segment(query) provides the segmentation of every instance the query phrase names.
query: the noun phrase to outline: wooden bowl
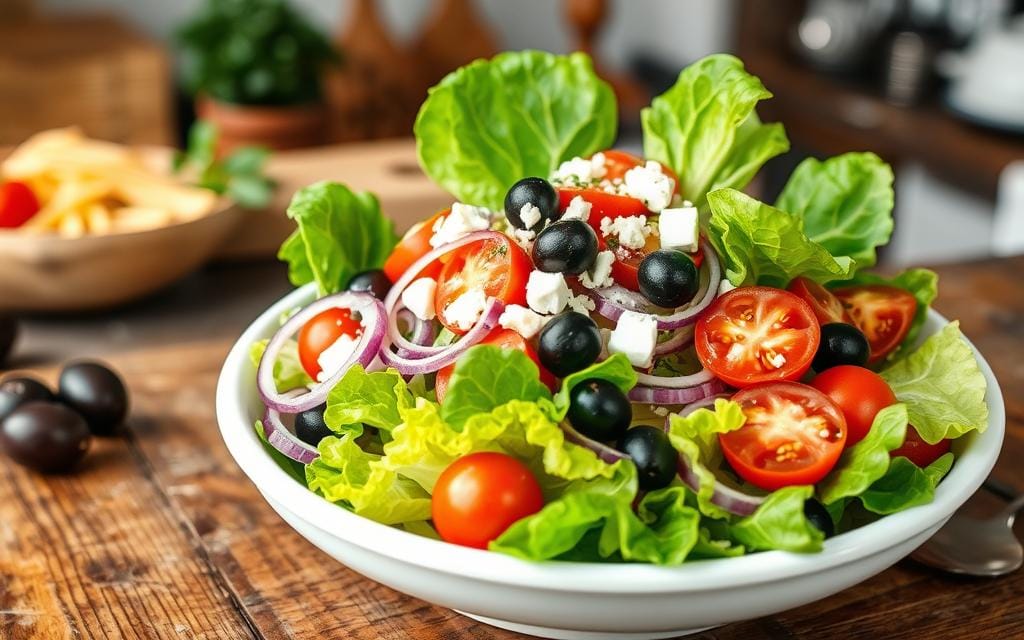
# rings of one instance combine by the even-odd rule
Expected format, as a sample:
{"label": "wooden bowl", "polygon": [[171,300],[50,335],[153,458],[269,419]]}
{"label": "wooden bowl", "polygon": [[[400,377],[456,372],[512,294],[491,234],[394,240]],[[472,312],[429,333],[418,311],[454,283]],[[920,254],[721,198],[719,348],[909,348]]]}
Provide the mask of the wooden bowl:
{"label": "wooden bowl", "polygon": [[31,311],[71,311],[109,307],[141,297],[168,285],[199,267],[221,247],[240,221],[243,211],[226,199],[212,212],[194,220],[139,232],[66,238],[55,235],[38,235],[0,229],[0,310]]}

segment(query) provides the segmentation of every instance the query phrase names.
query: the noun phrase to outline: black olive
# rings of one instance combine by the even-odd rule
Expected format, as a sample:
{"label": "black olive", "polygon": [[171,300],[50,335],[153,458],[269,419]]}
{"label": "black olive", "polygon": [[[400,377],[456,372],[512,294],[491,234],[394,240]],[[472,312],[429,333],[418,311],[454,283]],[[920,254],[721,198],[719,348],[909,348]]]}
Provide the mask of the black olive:
{"label": "black olive", "polygon": [[868,360],[870,352],[870,347],[865,335],[857,328],[847,323],[838,322],[823,324],[820,329],[821,333],[820,342],[812,363],[812,367],[817,373],[836,366],[847,365],[864,366]]}
{"label": "black olive", "polygon": [[625,393],[616,385],[604,379],[589,379],[579,383],[572,388],[569,395],[570,403],[567,416],[574,429],[586,437],[600,441],[618,440],[626,432],[632,419],[631,403]]}
{"label": "black olive", "polygon": [[16,319],[11,316],[0,314],[0,365],[4,365],[11,353],[18,334],[18,325]]}
{"label": "black olive", "polygon": [[600,332],[594,320],[588,316],[572,311],[562,313],[550,320],[540,332],[538,344],[538,357],[545,368],[558,377],[564,377],[589,366],[596,361],[601,352],[602,342]]}
{"label": "black olive", "polygon": [[834,533],[834,525],[831,517],[826,508],[818,501],[812,498],[805,501],[804,506],[804,514],[808,521],[815,527],[824,533],[826,538],[831,537]]}
{"label": "black olive", "polygon": [[120,377],[108,368],[96,362],[77,362],[66,366],[60,374],[58,385],[58,396],[61,401],[82,415],[92,432],[97,435],[109,435],[124,421],[128,406],[127,391]]}
{"label": "black olive", "polygon": [[665,432],[661,429],[651,426],[641,425],[628,430],[619,442],[618,449],[631,457],[637,469],[639,487],[646,491],[659,489],[668,486],[676,476],[678,467],[678,455]]}
{"label": "black olive", "polygon": [[6,378],[0,385],[0,421],[21,405],[33,401],[50,401],[54,399],[53,393],[47,386],[33,378],[27,377]]}
{"label": "black olive", "polygon": [[673,250],[657,250],[647,255],[640,264],[638,274],[640,292],[655,305],[668,308],[675,308],[692,301],[699,289],[699,275],[693,260],[684,252]]}
{"label": "black olive", "polygon": [[13,460],[19,464],[44,473],[56,473],[68,471],[86,454],[91,440],[90,430],[82,416],[66,406],[54,402],[34,401],[22,405],[0,422],[0,448]]}
{"label": "black olive", "polygon": [[540,220],[530,227],[534,231],[539,230],[546,220],[553,220],[557,218],[559,200],[556,191],[548,181],[538,177],[529,177],[520,180],[513,185],[506,194],[504,202],[504,210],[509,221],[515,228],[522,229],[528,228],[521,218],[521,210],[527,203],[537,207],[541,216]]}
{"label": "black olive", "polygon": [[377,298],[383,300],[391,289],[392,283],[383,270],[377,269],[370,269],[356,274],[351,277],[347,285],[346,290],[354,292],[368,292]]}
{"label": "black olive", "polygon": [[321,405],[302,412],[296,415],[294,426],[296,436],[302,441],[315,447],[324,438],[334,434],[327,426],[324,420],[324,412],[326,409],[326,404]]}
{"label": "black olive", "polygon": [[583,273],[593,265],[598,253],[598,241],[596,233],[590,225],[580,220],[561,220],[550,225],[541,231],[536,238],[532,251],[532,258],[537,269],[544,272],[570,274],[577,275]]}

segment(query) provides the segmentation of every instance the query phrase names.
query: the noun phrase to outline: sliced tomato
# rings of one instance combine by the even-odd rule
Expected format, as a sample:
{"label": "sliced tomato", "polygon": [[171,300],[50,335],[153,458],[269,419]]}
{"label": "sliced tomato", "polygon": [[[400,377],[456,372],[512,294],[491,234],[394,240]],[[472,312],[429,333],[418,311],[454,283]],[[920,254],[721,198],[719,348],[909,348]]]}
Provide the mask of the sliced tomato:
{"label": "sliced tomato", "polygon": [[924,468],[928,466],[944,454],[950,451],[952,440],[948,439],[941,440],[937,443],[931,444],[924,441],[916,429],[912,425],[908,425],[904,442],[900,447],[890,453],[891,457],[905,457],[919,467]]}
{"label": "sliced tomato", "polygon": [[[451,209],[445,209],[435,214],[428,219],[412,226],[395,247],[383,265],[383,270],[393,284],[420,258],[432,250],[430,240],[434,233],[433,228],[437,220],[449,213]],[[439,261],[430,265],[420,273],[424,277],[436,277],[443,267]]]}
{"label": "sliced tomato", "polygon": [[787,289],[808,303],[820,325],[837,322],[843,322],[849,324],[854,324],[853,320],[837,297],[821,285],[807,278],[799,277],[792,281]]}
{"label": "sliced tomato", "polygon": [[917,310],[917,301],[911,293],[903,289],[886,285],[863,285],[836,289],[832,291],[849,313],[855,324],[864,334],[870,346],[869,364],[874,364],[882,360],[896,349],[907,335]]}
{"label": "sliced tomato", "polygon": [[896,398],[888,384],[876,373],[866,368],[850,365],[841,365],[826,370],[818,375],[811,381],[811,385],[832,399],[842,411],[847,422],[848,432],[847,445],[855,444],[864,438],[870,430],[876,415],[882,409],[896,403]]}
{"label": "sliced tomato", "polygon": [[487,239],[471,243],[450,253],[439,277],[435,298],[435,306],[439,320],[451,331],[460,335],[466,333],[467,329],[462,329],[447,318],[445,312],[450,305],[463,294],[475,289],[481,289],[487,297],[495,297],[508,304],[526,305],[526,285],[533,266],[532,260],[521,247],[504,236],[502,239]]}
{"label": "sliced tomato", "polygon": [[16,228],[22,226],[38,212],[40,208],[39,202],[33,190],[26,183],[13,181],[0,184],[0,228]]}
{"label": "sliced tomato", "polygon": [[641,200],[623,195],[612,194],[597,188],[558,187],[559,210],[564,211],[569,205],[573,198],[580,196],[592,205],[588,221],[600,238],[601,234],[601,219],[606,218],[612,218],[645,215],[650,215],[650,212]]}
{"label": "sliced tomato", "polygon": [[739,287],[717,298],[698,320],[695,329],[695,350],[703,366],[727,383],[740,388],[763,382],[798,379],[808,370],[820,340],[820,328],[809,305],[792,293],[768,287]]}
{"label": "sliced tomato", "polygon": [[746,417],[746,423],[740,429],[719,435],[719,441],[725,458],[740,477],[760,488],[771,491],[787,486],[813,484],[823,479],[834,466],[842,453],[847,435],[846,423],[841,411],[827,396],[808,386],[792,382],[776,382],[753,386],[735,393],[732,400],[740,404]]}
{"label": "sliced tomato", "polygon": [[[497,346],[501,348],[521,351],[527,355],[538,367],[540,374],[540,379],[553,393],[558,385],[555,377],[541,365],[537,353],[519,333],[511,329],[497,327],[478,344],[487,344]],[[438,402],[443,402],[451,376],[457,364],[453,364],[440,369],[437,373],[435,385],[435,390]]]}
{"label": "sliced tomato", "polygon": [[333,344],[344,334],[354,338],[361,333],[361,323],[354,318],[348,309],[332,308],[324,311],[311,318],[300,330],[298,336],[298,346],[300,362],[307,374],[315,380],[322,369],[318,361],[322,352]]}

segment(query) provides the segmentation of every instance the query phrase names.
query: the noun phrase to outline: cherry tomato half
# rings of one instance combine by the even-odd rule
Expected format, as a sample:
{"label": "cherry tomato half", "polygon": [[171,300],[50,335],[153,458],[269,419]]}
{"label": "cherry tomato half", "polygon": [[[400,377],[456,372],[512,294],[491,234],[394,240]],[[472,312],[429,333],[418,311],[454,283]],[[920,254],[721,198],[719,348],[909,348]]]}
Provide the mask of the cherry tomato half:
{"label": "cherry tomato half", "polygon": [[825,370],[811,381],[811,385],[826,395],[840,407],[846,420],[848,432],[847,446],[853,445],[863,439],[869,432],[876,415],[880,410],[896,403],[896,397],[886,382],[877,374],[865,368],[851,365],[842,365]]}
{"label": "cherry tomato half", "polygon": [[30,187],[24,183],[15,181],[11,181],[0,184],[0,228],[16,228],[21,226],[34,216],[40,210],[40,205],[36,196]]}
{"label": "cherry tomato half", "polygon": [[842,452],[847,435],[847,428],[841,411],[827,396],[808,386],[792,382],[777,382],[752,386],[737,393],[731,398],[742,406],[747,421],[741,429],[718,435],[725,459],[741,478],[765,490],[774,490],[785,486],[813,484],[823,479],[834,466]]}
{"label": "cherry tomato half", "polygon": [[924,468],[931,464],[941,456],[950,451],[952,440],[948,439],[941,440],[935,444],[929,444],[923,440],[917,430],[910,424],[906,432],[904,443],[898,448],[889,454],[893,458],[901,456],[906,458],[919,467]]}
{"label": "cherry tomato half", "polygon": [[809,305],[792,293],[768,287],[739,287],[717,298],[698,320],[695,329],[695,350],[703,366],[727,383],[740,388],[763,382],[798,379],[808,370],[820,340],[820,328]]}
{"label": "cherry tomato half", "polygon": [[[557,386],[557,379],[541,365],[536,352],[524,338],[517,332],[511,329],[497,327],[478,344],[485,344],[497,346],[503,349],[508,349],[522,351],[537,365],[540,373],[540,380],[554,392]],[[439,370],[436,377],[435,388],[438,402],[443,402],[451,376],[457,364],[451,364]]]}
{"label": "cherry tomato half", "polygon": [[[412,226],[395,247],[384,263],[382,268],[392,283],[396,282],[417,260],[432,250],[430,240],[434,233],[433,228],[438,219],[448,214],[451,209],[446,209],[435,214],[428,219]],[[441,263],[437,262],[430,265],[421,272],[421,277],[436,277],[441,269]]]}
{"label": "cherry tomato half", "polygon": [[361,323],[353,318],[348,309],[330,308],[318,314],[305,323],[298,333],[298,346],[300,362],[307,374],[315,380],[322,369],[318,361],[320,354],[329,347],[343,335],[347,335],[353,338],[361,334]]}
{"label": "cherry tomato half", "polygon": [[443,540],[456,544],[484,549],[516,521],[540,511],[544,503],[540,486],[527,467],[511,456],[495,452],[479,452],[462,457],[450,464],[439,476],[432,497],[432,517],[434,525]]}
{"label": "cherry tomato half", "polygon": [[849,324],[854,324],[853,320],[837,297],[821,285],[807,278],[799,277],[791,282],[787,290],[804,300],[811,308],[820,325],[838,322],[843,322]]}
{"label": "cherry tomato half", "polygon": [[897,348],[908,333],[917,309],[917,302],[913,295],[904,289],[886,285],[864,285],[836,289],[832,292],[848,311],[856,325],[864,334],[870,344],[870,355],[868,363],[873,364],[882,360]]}
{"label": "cherry tomato half", "polygon": [[487,297],[495,297],[508,304],[526,305],[526,285],[533,266],[532,260],[522,248],[507,238],[499,239],[492,238],[471,243],[450,253],[439,277],[435,298],[435,306],[439,320],[450,330],[457,334],[464,334],[468,329],[463,329],[446,317],[445,311],[461,295],[475,288],[482,289]]}

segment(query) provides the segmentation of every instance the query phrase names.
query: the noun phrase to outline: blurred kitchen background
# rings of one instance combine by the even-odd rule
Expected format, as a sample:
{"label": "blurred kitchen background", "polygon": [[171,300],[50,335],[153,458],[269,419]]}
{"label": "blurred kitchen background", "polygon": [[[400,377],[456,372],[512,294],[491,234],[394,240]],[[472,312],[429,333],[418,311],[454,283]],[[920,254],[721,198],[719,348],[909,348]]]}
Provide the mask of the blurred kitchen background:
{"label": "blurred kitchen background", "polygon": [[292,190],[315,179],[332,178],[379,191],[386,210],[407,224],[429,213],[443,197],[419,176],[409,138],[413,118],[427,88],[456,66],[503,49],[589,50],[619,95],[623,119],[619,146],[639,149],[638,110],[673,81],[681,66],[718,50],[737,53],[776,96],[760,109],[763,120],[784,122],[794,150],[769,164],[755,188],[769,198],[800,159],[855,150],[874,150],[897,168],[897,232],[883,259],[889,264],[933,263],[1024,251],[1024,0],[999,0],[235,0],[0,0],[0,145],[15,145],[42,128],[78,124],[91,136],[134,144],[182,144],[196,111],[219,126],[222,150],[253,142],[275,147],[312,147],[275,152],[269,171],[282,187],[273,203],[232,244],[230,255],[271,254],[290,227],[282,212]]}

